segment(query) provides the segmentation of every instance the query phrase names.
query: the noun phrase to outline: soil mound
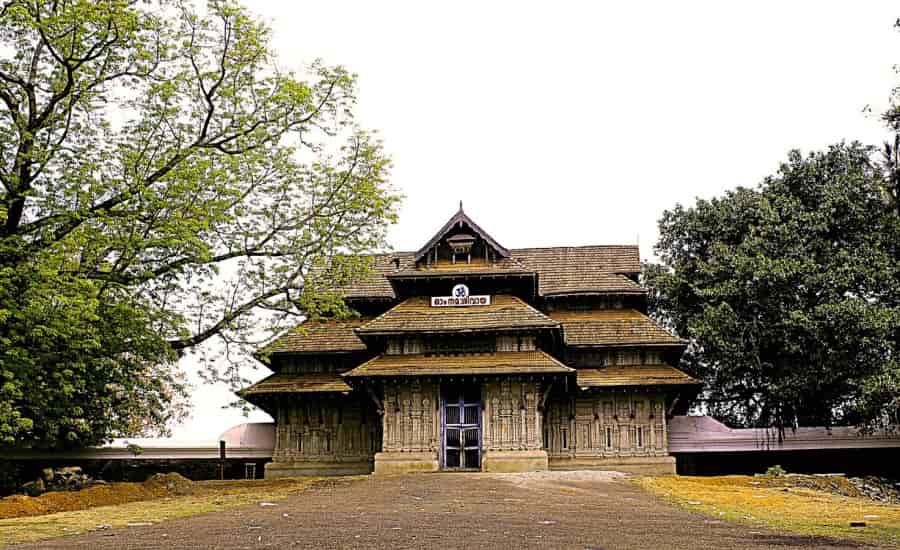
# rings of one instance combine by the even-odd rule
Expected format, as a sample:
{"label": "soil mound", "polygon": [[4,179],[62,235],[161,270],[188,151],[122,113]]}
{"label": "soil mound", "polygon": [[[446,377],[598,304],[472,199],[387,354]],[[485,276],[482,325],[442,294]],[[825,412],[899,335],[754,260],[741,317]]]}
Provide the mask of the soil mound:
{"label": "soil mound", "polygon": [[194,491],[194,483],[180,474],[172,472],[173,473],[163,473],[155,474],[143,483],[144,487],[152,491],[163,490],[168,494],[179,495],[191,495]]}
{"label": "soil mound", "polygon": [[125,482],[94,486],[77,491],[52,491],[36,497],[16,495],[0,499],[0,519],[31,516],[90,508],[173,496],[188,495],[194,492],[195,487],[192,481],[176,473],[156,474],[143,483],[133,483]]}

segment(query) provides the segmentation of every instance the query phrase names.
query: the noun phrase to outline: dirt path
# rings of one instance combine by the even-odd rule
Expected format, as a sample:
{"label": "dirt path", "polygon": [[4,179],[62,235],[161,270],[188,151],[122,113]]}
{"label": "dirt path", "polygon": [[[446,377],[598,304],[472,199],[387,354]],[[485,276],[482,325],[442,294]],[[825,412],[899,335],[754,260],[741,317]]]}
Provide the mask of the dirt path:
{"label": "dirt path", "polygon": [[713,520],[668,505],[613,475],[588,472],[527,474],[445,474],[329,480],[273,506],[253,506],[149,526],[96,532],[82,536],[61,538],[16,548],[85,548],[96,549],[149,548],[206,548],[239,549],[276,548],[494,548],[508,550],[523,548],[632,549],[713,549],[860,548],[857,543],[775,534]]}

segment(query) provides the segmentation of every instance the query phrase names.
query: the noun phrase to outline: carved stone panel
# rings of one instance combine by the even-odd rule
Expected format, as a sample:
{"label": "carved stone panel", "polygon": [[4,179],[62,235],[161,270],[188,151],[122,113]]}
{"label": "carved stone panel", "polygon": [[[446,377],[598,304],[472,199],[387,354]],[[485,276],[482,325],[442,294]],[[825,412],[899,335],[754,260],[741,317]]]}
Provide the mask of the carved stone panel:
{"label": "carved stone panel", "polygon": [[549,399],[544,412],[543,444],[551,457],[617,457],[640,456],[664,456],[668,454],[667,449],[663,395],[635,393],[595,393],[575,397],[560,395],[554,396]]}
{"label": "carved stone panel", "polygon": [[360,395],[307,394],[285,397],[276,414],[276,437],[273,462],[319,461],[326,462],[354,462],[371,460],[381,447],[381,423],[370,401]]}
{"label": "carved stone panel", "polygon": [[483,450],[538,450],[542,448],[541,435],[541,417],[538,407],[541,394],[539,382],[509,380],[489,381],[484,383],[483,436]]}
{"label": "carved stone panel", "polygon": [[424,382],[416,379],[405,382],[384,384],[384,412],[383,425],[384,435],[383,448],[385,452],[395,452],[402,451],[411,452],[434,451],[439,448],[439,412],[438,385],[433,382]]}

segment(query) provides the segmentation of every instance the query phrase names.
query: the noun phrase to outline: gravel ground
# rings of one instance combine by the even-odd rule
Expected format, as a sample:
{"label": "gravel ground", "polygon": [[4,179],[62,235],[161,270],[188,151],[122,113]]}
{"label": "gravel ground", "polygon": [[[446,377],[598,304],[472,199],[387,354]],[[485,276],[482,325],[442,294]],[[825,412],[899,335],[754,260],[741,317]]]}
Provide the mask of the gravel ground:
{"label": "gravel ground", "polygon": [[92,549],[187,548],[250,549],[265,548],[494,548],[508,550],[522,548],[633,549],[717,549],[858,548],[864,545],[836,540],[778,534],[726,523],[669,506],[625,480],[621,474],[605,472],[542,472],[522,474],[436,474],[327,480],[273,506],[253,506],[147,526],[97,532],[80,536],[63,538],[13,548],[88,548]]}

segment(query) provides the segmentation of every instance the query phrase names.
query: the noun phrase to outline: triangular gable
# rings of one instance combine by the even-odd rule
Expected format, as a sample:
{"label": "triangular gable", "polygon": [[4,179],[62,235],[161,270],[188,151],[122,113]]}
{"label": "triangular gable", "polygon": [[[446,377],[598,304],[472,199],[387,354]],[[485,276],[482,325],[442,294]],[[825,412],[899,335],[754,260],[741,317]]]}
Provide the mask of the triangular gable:
{"label": "triangular gable", "polygon": [[463,211],[462,202],[460,202],[460,207],[458,211],[423,247],[416,252],[415,258],[416,262],[420,261],[449,233],[456,227],[466,226],[473,232],[487,243],[495,252],[499,256],[505,258],[510,257],[510,252],[502,246],[478,225]]}

